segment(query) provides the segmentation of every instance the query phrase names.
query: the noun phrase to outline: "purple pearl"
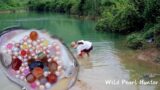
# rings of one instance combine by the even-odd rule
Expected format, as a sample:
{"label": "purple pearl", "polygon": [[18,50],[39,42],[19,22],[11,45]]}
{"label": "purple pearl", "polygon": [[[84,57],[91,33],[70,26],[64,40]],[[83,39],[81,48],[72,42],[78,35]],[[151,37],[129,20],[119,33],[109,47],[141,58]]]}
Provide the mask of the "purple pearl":
{"label": "purple pearl", "polygon": [[25,69],[23,73],[25,74],[25,76],[29,74],[30,73],[29,69]]}

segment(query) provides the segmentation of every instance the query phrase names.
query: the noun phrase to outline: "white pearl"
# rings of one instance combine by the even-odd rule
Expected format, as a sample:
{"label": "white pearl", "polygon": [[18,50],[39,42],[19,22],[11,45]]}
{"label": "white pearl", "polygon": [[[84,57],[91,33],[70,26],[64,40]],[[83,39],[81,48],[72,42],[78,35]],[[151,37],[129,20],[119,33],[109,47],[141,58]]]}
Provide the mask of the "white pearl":
{"label": "white pearl", "polygon": [[21,66],[25,66],[25,64],[23,62]]}
{"label": "white pearl", "polygon": [[37,42],[40,43],[41,41],[42,40],[38,39]]}
{"label": "white pearl", "polygon": [[61,65],[62,63],[62,61],[57,61],[57,64]]}
{"label": "white pearl", "polygon": [[59,72],[62,68],[62,66],[59,66],[57,68]]}
{"label": "white pearl", "polygon": [[50,53],[50,50],[47,49],[46,52],[49,53]]}
{"label": "white pearl", "polygon": [[19,49],[16,47],[14,47],[13,50],[14,52],[18,52]]}
{"label": "white pearl", "polygon": [[20,56],[18,56],[18,59],[22,60],[22,57]]}
{"label": "white pearl", "polygon": [[24,42],[25,45],[27,45],[27,42]]}
{"label": "white pearl", "polygon": [[48,48],[44,46],[43,49],[44,50]]}
{"label": "white pearl", "polygon": [[46,88],[50,88],[51,86],[51,85],[48,81],[45,85]]}
{"label": "white pearl", "polygon": [[27,43],[31,44],[29,43],[33,42],[29,39],[27,41]]}
{"label": "white pearl", "polygon": [[48,62],[51,62],[53,60],[50,58],[49,57]]}
{"label": "white pearl", "polygon": [[20,74],[20,71],[18,70],[15,72],[18,74]]}
{"label": "white pearl", "polygon": [[33,57],[29,56],[28,55],[28,59],[31,59]]}
{"label": "white pearl", "polygon": [[27,66],[28,66],[28,62],[25,62],[24,65]]}
{"label": "white pearl", "polygon": [[23,61],[26,62],[27,60],[27,58],[24,58]]}
{"label": "white pearl", "polygon": [[57,50],[56,55],[60,55],[60,51],[58,51]]}
{"label": "white pearl", "polygon": [[54,57],[54,60],[57,61],[59,59],[56,55],[56,57]]}
{"label": "white pearl", "polygon": [[18,52],[14,52],[12,53],[16,56],[18,56]]}
{"label": "white pearl", "polygon": [[14,56],[11,58],[16,59],[16,56]]}
{"label": "white pearl", "polygon": [[60,76],[60,72],[56,71],[55,74],[58,76]]}
{"label": "white pearl", "polygon": [[24,76],[20,76],[20,79],[23,80],[24,78]]}
{"label": "white pearl", "polygon": [[29,69],[29,66],[28,66],[24,69]]}
{"label": "white pearl", "polygon": [[33,43],[34,46],[37,46],[37,42],[35,40]]}
{"label": "white pearl", "polygon": [[49,58],[50,56],[48,53],[47,57]]}
{"label": "white pearl", "polygon": [[46,77],[49,75],[47,71],[46,71],[42,74]]}
{"label": "white pearl", "polygon": [[39,88],[39,90],[44,90],[45,89],[44,85],[40,85]]}
{"label": "white pearl", "polygon": [[37,59],[38,57],[39,56],[35,55],[34,58]]}
{"label": "white pearl", "polygon": [[32,46],[33,45],[29,44],[28,47],[31,48]]}
{"label": "white pearl", "polygon": [[20,67],[20,71],[22,72],[26,69],[24,67]]}
{"label": "white pearl", "polygon": [[40,84],[40,82],[39,81],[35,81],[36,85],[39,86]]}
{"label": "white pearl", "polygon": [[60,50],[60,47],[59,46],[55,46],[55,48],[56,50]]}

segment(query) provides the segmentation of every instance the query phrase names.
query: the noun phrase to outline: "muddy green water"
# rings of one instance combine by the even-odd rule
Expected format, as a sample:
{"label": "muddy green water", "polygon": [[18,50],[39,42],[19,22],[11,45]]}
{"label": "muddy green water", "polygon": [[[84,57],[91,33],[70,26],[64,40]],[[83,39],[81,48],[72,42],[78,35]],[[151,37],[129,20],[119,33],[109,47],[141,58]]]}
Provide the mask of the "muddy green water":
{"label": "muddy green water", "polygon": [[[0,29],[2,30],[7,27],[14,26],[21,26],[25,28],[35,28],[45,30],[51,34],[59,37],[69,46],[70,42],[76,40],[82,39],[92,41],[93,43],[94,49],[91,53],[91,57],[78,60],[80,64],[80,67],[79,80],[71,90],[160,90],[160,81],[159,77],[156,77],[152,79],[150,79],[159,83],[157,84],[153,84],[144,85],[144,83],[139,84],[139,82],[142,78],[141,77],[145,74],[149,73],[150,74],[155,74],[160,73],[160,68],[159,70],[156,66],[139,61],[131,59],[132,55],[136,54],[135,53],[135,52],[129,49],[124,46],[124,42],[125,36],[110,33],[98,32],[94,30],[96,22],[96,21],[87,20],[76,18],[72,16],[63,15],[57,14],[43,13],[35,13],[31,12],[33,13],[22,13],[4,14],[0,14]],[[2,72],[0,72],[0,84],[1,90],[20,90],[16,85],[12,83],[4,76]],[[75,53],[75,50],[71,49],[72,52]],[[110,83],[106,83],[110,81],[112,82]]]}

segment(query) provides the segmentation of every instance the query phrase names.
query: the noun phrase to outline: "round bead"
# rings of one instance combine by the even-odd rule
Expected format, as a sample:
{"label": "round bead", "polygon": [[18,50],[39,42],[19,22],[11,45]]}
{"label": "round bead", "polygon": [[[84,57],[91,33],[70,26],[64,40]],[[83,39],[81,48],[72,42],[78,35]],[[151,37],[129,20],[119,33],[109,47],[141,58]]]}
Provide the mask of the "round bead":
{"label": "round bead", "polygon": [[22,63],[22,61],[17,58],[15,59],[13,59],[11,65],[12,63],[12,68],[15,70],[19,70],[20,67]]}
{"label": "round bead", "polygon": [[20,78],[20,75],[17,75],[14,77],[19,78]]}
{"label": "round bead", "polygon": [[39,67],[43,69],[44,68],[44,64],[40,61],[34,61],[30,64],[29,65],[30,70],[32,70],[36,67]]}
{"label": "round bead", "polygon": [[31,88],[35,89],[37,86],[38,85],[34,82],[32,83],[31,84]]}
{"label": "round bead", "polygon": [[22,44],[21,48],[24,49],[28,49],[29,46],[26,44]]}
{"label": "round bead", "polygon": [[46,40],[45,39],[42,43],[43,46],[48,46],[48,41]]}
{"label": "round bead", "polygon": [[55,50],[58,51],[60,50],[60,46],[56,45],[58,46],[55,46]]}
{"label": "round bead", "polygon": [[45,86],[48,90],[51,86],[51,84],[47,82],[45,85]]}
{"label": "round bead", "polygon": [[25,76],[29,74],[30,73],[29,69],[25,69],[23,73],[25,74]]}
{"label": "round bead", "polygon": [[30,39],[34,41],[38,39],[38,33],[36,31],[32,31],[30,34]]}
{"label": "round bead", "polygon": [[31,73],[27,75],[26,78],[27,82],[32,83],[36,80],[36,77],[32,74]]}
{"label": "round bead", "polygon": [[49,69],[51,72],[55,72],[57,70],[58,66],[58,64],[54,61],[50,62],[48,65]]}
{"label": "round bead", "polygon": [[44,85],[40,85],[38,90],[44,90],[45,89]]}
{"label": "round bead", "polygon": [[50,58],[49,57],[48,62],[51,62],[53,60]]}
{"label": "round bead", "polygon": [[46,70],[43,74],[46,78],[49,74]]}
{"label": "round bead", "polygon": [[56,71],[55,74],[58,76],[60,76],[60,72]]}
{"label": "round bead", "polygon": [[60,51],[58,51],[57,50],[56,55],[60,55]]}
{"label": "round bead", "polygon": [[20,56],[24,56],[28,53],[24,50],[22,50],[20,54],[22,55]]}
{"label": "round bead", "polygon": [[41,83],[37,80],[36,82],[35,80],[36,85],[39,86],[40,84]]}
{"label": "round bead", "polygon": [[24,76],[20,76],[20,79],[23,80],[24,80],[25,77]]}
{"label": "round bead", "polygon": [[49,74],[47,77],[47,81],[52,84],[55,83],[56,83],[57,79],[57,76],[53,73]]}
{"label": "round bead", "polygon": [[36,78],[41,78],[39,77],[43,76],[43,69],[39,67],[35,67],[32,72],[33,74]]}
{"label": "round bead", "polygon": [[7,44],[7,49],[12,49],[13,48],[13,44],[12,43],[8,43],[10,44]]}
{"label": "round bead", "polygon": [[45,84],[47,81],[48,80],[44,77],[43,77],[39,79],[40,83],[40,84],[45,85]]}
{"label": "round bead", "polygon": [[19,48],[15,47],[13,49],[14,52],[18,52],[19,50]]}

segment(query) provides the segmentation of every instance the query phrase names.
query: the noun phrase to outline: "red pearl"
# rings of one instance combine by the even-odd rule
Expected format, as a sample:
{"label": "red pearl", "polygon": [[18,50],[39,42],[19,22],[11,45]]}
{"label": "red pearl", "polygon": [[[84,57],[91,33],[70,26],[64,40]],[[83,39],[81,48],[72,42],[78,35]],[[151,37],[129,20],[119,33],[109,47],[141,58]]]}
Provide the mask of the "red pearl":
{"label": "red pearl", "polygon": [[48,64],[49,69],[51,72],[55,72],[57,70],[58,66],[58,64],[54,61],[52,61],[52,62]]}
{"label": "red pearl", "polygon": [[52,84],[55,83],[56,83],[57,79],[57,76],[54,74],[52,73],[47,76],[47,81]]}
{"label": "red pearl", "polygon": [[30,34],[30,39],[34,41],[38,39],[38,33],[36,31],[32,31]]}
{"label": "red pearl", "polygon": [[24,56],[28,53],[24,50],[21,51],[21,56]]}
{"label": "red pearl", "polygon": [[12,64],[11,64],[13,69],[15,70],[19,70],[20,67],[22,63],[22,61],[17,58],[16,58],[12,60]]}
{"label": "red pearl", "polygon": [[26,78],[27,82],[32,83],[36,80],[36,77],[31,73],[27,75]]}

